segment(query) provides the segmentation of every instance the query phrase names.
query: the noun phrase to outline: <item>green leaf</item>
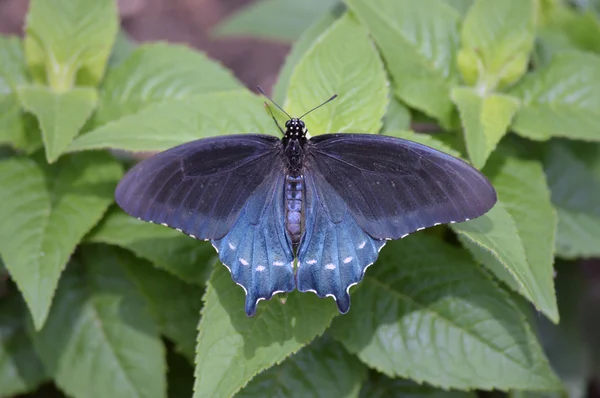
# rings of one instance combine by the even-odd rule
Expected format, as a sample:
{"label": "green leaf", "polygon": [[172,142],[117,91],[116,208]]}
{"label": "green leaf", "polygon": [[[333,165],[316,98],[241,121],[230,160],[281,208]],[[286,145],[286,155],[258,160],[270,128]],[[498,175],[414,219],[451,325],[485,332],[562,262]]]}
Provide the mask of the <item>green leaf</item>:
{"label": "green leaf", "polygon": [[[553,269],[557,222],[556,212],[551,202],[551,196],[542,165],[538,161],[519,159],[515,157],[506,156],[492,159],[489,166],[485,171],[490,177],[497,191],[499,199],[514,221],[518,235],[525,251],[527,270],[515,280],[526,287],[517,290],[530,300],[554,322],[558,322],[558,312],[554,288]],[[510,264],[511,273],[519,275],[523,270],[512,270]],[[511,246],[505,246],[504,251],[511,250]],[[526,291],[536,292],[528,295]],[[518,263],[513,263],[514,267],[518,267]],[[498,254],[498,258],[504,257]]]}
{"label": "green leaf", "polygon": [[337,0],[305,0],[301,1],[291,0],[262,0],[250,4],[234,14],[218,26],[215,33],[220,36],[248,36],[287,42],[293,42],[316,20],[336,4]]}
{"label": "green leaf", "polygon": [[34,342],[44,364],[58,386],[69,396],[90,398],[97,397],[166,397],[166,369],[164,348],[144,300],[137,292],[121,265],[117,254],[106,247],[86,247],[83,252],[84,264],[75,263],[69,266],[62,279],[48,321],[42,330],[34,334]]}
{"label": "green leaf", "polygon": [[324,332],[337,312],[333,301],[320,299],[312,294],[302,294],[296,291],[289,295],[284,305],[276,299],[266,302],[261,302],[254,317],[248,318],[244,311],[244,291],[232,281],[230,274],[225,267],[218,263],[209,282],[204,300],[205,304],[199,327],[198,342],[196,351],[195,390],[194,397],[217,396],[230,396],[238,391],[259,372],[279,363]]}
{"label": "green leaf", "polygon": [[36,116],[39,122],[42,133],[46,156],[49,163],[55,162],[77,135],[95,108],[97,100],[97,93],[95,89],[84,87],[77,87],[69,91],[57,93],[43,86],[24,86],[19,88],[19,97],[22,104],[25,109]]}
{"label": "green leaf", "polygon": [[476,0],[441,0],[443,1],[458,11],[462,16],[466,15],[469,9],[475,1]]}
{"label": "green leaf", "polygon": [[146,300],[152,315],[161,333],[174,342],[176,350],[183,355],[193,364],[196,340],[196,328],[198,324],[202,302],[203,289],[198,286],[185,283],[163,271],[156,269],[147,261],[138,259],[126,252],[119,255],[121,262],[127,271],[130,277]]}
{"label": "green leaf", "polygon": [[452,125],[453,105],[450,99],[450,88],[458,82],[459,76],[456,66],[455,56],[458,46],[458,35],[459,13],[450,6],[438,0],[375,0],[371,1],[347,0],[348,5],[369,29],[380,49],[392,78],[396,95],[409,106],[417,109],[435,118],[446,127]]}
{"label": "green leaf", "polygon": [[598,39],[600,36],[600,22],[597,15],[592,12],[588,11],[582,13],[577,11],[565,4],[561,3],[548,5],[544,13],[538,35],[546,48],[552,49],[553,45],[560,44],[565,48],[600,53],[600,46]]}
{"label": "green leaf", "polygon": [[113,68],[119,65],[130,57],[136,48],[137,44],[133,38],[129,36],[127,32],[122,29],[120,29],[117,34],[115,41],[109,60],[109,68],[107,72],[107,76],[109,76]]}
{"label": "green leaf", "polygon": [[31,75],[36,83],[47,83],[55,92],[67,91],[76,85],[95,86],[100,82],[118,30],[118,18],[116,4],[113,0],[55,0],[50,2],[45,0],[31,0],[26,23],[25,52]]}
{"label": "green leaf", "polygon": [[470,159],[474,166],[480,169],[484,166],[489,156],[495,149],[500,140],[506,133],[512,119],[519,106],[519,100],[508,95],[500,94],[488,94],[481,96],[476,90],[465,87],[455,87],[452,91],[452,100],[457,105],[463,128],[467,150]]}
{"label": "green leaf", "polygon": [[552,137],[564,137],[592,141],[600,141],[600,56],[589,54],[572,52],[556,55],[548,65],[528,75],[511,91],[511,95],[519,97],[522,101],[522,106],[517,113],[512,124],[512,128],[523,137],[538,140],[546,140]]}
{"label": "green leaf", "polygon": [[0,59],[2,59],[0,66],[0,145],[4,144],[8,144],[17,149],[21,149],[29,152],[41,147],[41,140],[35,126],[31,119],[26,117],[20,106],[17,91],[19,85],[27,84],[28,79],[21,39],[11,37],[4,37],[0,36]]}
{"label": "green leaf", "polygon": [[90,153],[83,156],[70,156],[61,158],[59,162],[52,166],[41,165],[28,158],[14,158],[0,162],[0,220],[0,253],[13,279],[20,289],[31,312],[36,328],[41,328],[46,318],[61,273],[74,249],[87,231],[95,225],[113,200],[114,188],[122,174],[121,165],[105,153]]}
{"label": "green leaf", "polygon": [[384,117],[383,124],[382,133],[387,134],[388,132],[408,130],[410,128],[411,116],[409,109],[396,98],[392,97],[389,102],[387,111]]}
{"label": "green leaf", "polygon": [[543,317],[532,317],[536,322],[539,337],[553,368],[561,378],[570,398],[586,398],[588,380],[593,371],[592,367],[589,342],[586,338],[584,327],[588,317],[588,313],[584,311],[584,302],[589,291],[581,267],[572,263],[562,263],[557,266],[557,286],[558,300],[561,317],[560,325],[554,325]]}
{"label": "green leaf", "polygon": [[106,123],[137,112],[153,104],[160,102],[178,102],[196,95],[242,88],[241,84],[234,78],[230,71],[208,58],[203,54],[184,46],[158,43],[140,46],[125,60],[113,69],[109,69],[101,89],[99,108],[94,120],[96,125],[101,125]]}
{"label": "green leaf", "polygon": [[356,357],[348,354],[339,343],[326,338],[320,338],[290,357],[280,364],[269,369],[256,376],[243,390],[236,394],[236,398],[285,397],[358,397],[361,386],[366,377],[366,368]]}
{"label": "green leaf", "polygon": [[[486,215],[465,223],[451,225],[453,230],[459,234],[460,241],[474,256],[478,261],[486,266],[498,277],[516,291],[522,294],[553,321],[558,322],[559,317],[552,281],[535,279],[538,273],[547,274],[548,263],[535,264],[528,261],[523,239],[517,226],[515,219],[508,210],[508,206],[500,200]],[[539,269],[534,272],[534,267]],[[519,203],[513,203],[514,207]]]}
{"label": "green leaf", "polygon": [[98,226],[87,236],[85,241],[115,245],[131,251],[139,257],[151,262],[157,267],[179,278],[183,281],[203,286],[208,279],[217,258],[214,248],[207,242],[199,241],[172,229],[160,225],[144,222],[128,215],[116,207],[111,210]]}
{"label": "green leaf", "polygon": [[506,390],[512,388],[550,389],[560,388],[560,384],[550,368],[525,318],[510,299],[466,253],[445,243],[440,239],[423,234],[418,234],[390,244],[381,253],[378,263],[369,269],[364,280],[353,295],[353,308],[347,315],[336,318],[331,328],[335,337],[341,341],[350,352],[357,354],[363,362],[391,377],[399,376],[445,388],[470,389],[497,389]]}
{"label": "green leaf", "polygon": [[466,84],[475,86],[478,93],[482,95],[511,84],[520,79],[526,71],[529,59],[529,54],[533,48],[536,13],[536,7],[535,0],[505,0],[491,3],[486,0],[476,0],[466,16],[461,33],[461,49],[458,55],[458,64]]}
{"label": "green leaf", "polygon": [[548,149],[545,161],[545,170],[550,188],[552,192],[552,201],[558,213],[558,230],[556,242],[556,251],[558,256],[565,258],[590,257],[600,257],[600,247],[597,242],[600,235],[600,172],[594,171],[590,162],[578,153],[571,152],[563,143],[558,142],[551,144]]}
{"label": "green leaf", "polygon": [[383,65],[373,44],[370,40],[366,30],[347,14],[339,19],[305,54],[294,70],[290,80],[285,108],[292,115],[300,116],[337,93],[339,97],[333,102],[315,112],[311,113],[304,118],[311,135],[341,132],[364,132],[377,133],[381,127],[381,119],[386,111],[388,99],[388,84]]}
{"label": "green leaf", "polygon": [[244,133],[280,134],[269,115],[264,110],[263,100],[245,91],[201,95],[181,100],[149,105],[141,111],[107,124],[79,137],[69,147],[68,151],[77,151],[108,148],[135,151],[162,151],[177,145],[197,139],[221,135]]}
{"label": "green leaf", "polygon": [[35,391],[47,379],[47,375],[26,331],[28,317],[25,305],[17,294],[13,294],[0,300],[0,397],[10,397]]}
{"label": "green leaf", "polygon": [[361,391],[360,398],[477,398],[477,394],[474,392],[451,390],[449,391],[436,388],[426,384],[419,384],[413,381],[404,379],[392,379],[380,373],[373,372]]}
{"label": "green leaf", "polygon": [[286,95],[289,85],[289,81],[294,69],[308,50],[312,47],[314,42],[339,18],[343,11],[343,7],[337,7],[324,14],[307,29],[294,43],[278,75],[278,79],[273,89],[273,99],[279,103],[284,103]]}

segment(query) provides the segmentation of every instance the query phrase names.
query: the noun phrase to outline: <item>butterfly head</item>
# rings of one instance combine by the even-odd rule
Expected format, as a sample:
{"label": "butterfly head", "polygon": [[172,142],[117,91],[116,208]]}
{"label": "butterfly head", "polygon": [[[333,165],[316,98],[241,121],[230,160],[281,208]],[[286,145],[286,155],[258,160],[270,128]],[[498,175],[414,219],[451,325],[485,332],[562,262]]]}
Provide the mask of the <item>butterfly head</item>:
{"label": "butterfly head", "polygon": [[305,124],[301,119],[297,118],[290,118],[285,124],[285,130],[284,137],[287,139],[301,139],[306,138],[307,130]]}

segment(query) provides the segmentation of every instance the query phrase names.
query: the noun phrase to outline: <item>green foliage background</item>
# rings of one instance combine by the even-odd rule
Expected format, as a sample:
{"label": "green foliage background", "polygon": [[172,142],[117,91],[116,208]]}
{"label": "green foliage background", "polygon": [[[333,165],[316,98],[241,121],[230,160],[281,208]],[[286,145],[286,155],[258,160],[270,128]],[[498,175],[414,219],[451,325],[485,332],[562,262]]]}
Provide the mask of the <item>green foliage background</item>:
{"label": "green foliage background", "polygon": [[[216,30],[219,35],[250,35],[295,42],[273,92],[290,114],[299,114],[337,92],[339,99],[305,118],[311,133],[364,132],[408,138],[466,159],[488,176],[498,191],[499,203],[485,216],[462,224],[438,227],[389,244],[354,292],[351,313],[340,317],[332,301],[298,293],[261,303],[254,318],[244,316],[243,295],[208,243],[127,216],[114,205],[113,191],[127,164],[119,151],[158,151],[198,138],[237,133],[279,134],[262,105],[263,99],[244,88],[229,71],[197,51],[182,46],[159,43],[134,46],[119,32],[116,4],[111,0],[31,0],[24,39],[0,36],[0,259],[0,397],[31,393],[48,381],[71,397],[304,397],[475,396],[475,390],[500,390],[514,396],[585,396],[586,386],[596,371],[598,338],[583,339],[581,304],[587,288],[576,259],[600,257],[600,3],[553,0],[363,0],[327,1],[263,0],[238,13]],[[411,127],[427,126],[428,134],[411,131]]]}

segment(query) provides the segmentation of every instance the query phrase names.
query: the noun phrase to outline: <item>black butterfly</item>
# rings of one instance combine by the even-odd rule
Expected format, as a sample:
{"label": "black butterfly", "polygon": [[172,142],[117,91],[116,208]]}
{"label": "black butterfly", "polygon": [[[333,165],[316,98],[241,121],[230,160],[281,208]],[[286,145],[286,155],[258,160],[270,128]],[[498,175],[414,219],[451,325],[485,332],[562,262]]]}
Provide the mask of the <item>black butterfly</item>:
{"label": "black butterfly", "polygon": [[464,161],[417,143],[388,136],[368,134],[329,134],[308,138],[308,131],[302,119],[298,118],[288,117],[281,139],[268,135],[249,134],[202,139],[172,148],[141,162],[128,172],[117,187],[116,202],[129,214],[140,219],[172,227],[200,240],[210,240],[235,281],[246,293],[245,312],[252,317],[260,300],[269,299],[275,294],[294,290],[315,292],[319,297],[332,296],[342,314],[350,308],[349,289],[363,278],[366,268],[375,261],[386,240],[402,238],[412,232],[440,224],[466,221],[481,216],[494,206],[497,194],[485,176]]}

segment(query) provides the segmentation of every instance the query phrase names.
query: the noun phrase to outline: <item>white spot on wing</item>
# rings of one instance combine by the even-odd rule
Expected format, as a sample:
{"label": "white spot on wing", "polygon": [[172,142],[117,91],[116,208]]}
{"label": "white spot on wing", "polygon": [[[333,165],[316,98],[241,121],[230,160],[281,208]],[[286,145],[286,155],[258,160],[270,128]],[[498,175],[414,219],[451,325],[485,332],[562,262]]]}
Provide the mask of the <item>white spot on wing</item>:
{"label": "white spot on wing", "polygon": [[417,228],[416,231],[420,231],[426,229],[423,227],[419,228]]}
{"label": "white spot on wing", "polygon": [[363,241],[363,243],[362,241],[358,247],[359,249],[363,249],[365,247],[366,243],[366,241]]}
{"label": "white spot on wing", "polygon": [[228,242],[228,245],[231,250],[235,250],[236,248],[237,247],[230,242]]}
{"label": "white spot on wing", "polygon": [[260,265],[256,267],[256,271],[258,272],[262,272],[266,269],[265,266]]}
{"label": "white spot on wing", "polygon": [[346,257],[343,261],[343,263],[347,264],[348,263],[352,261],[353,257]]}
{"label": "white spot on wing", "polygon": [[283,266],[284,264],[284,263],[280,261],[277,261],[273,262],[273,265],[276,266]]}
{"label": "white spot on wing", "polygon": [[317,262],[317,260],[315,259],[311,259],[313,260],[307,260],[306,263],[310,265],[316,264]]}
{"label": "white spot on wing", "polygon": [[336,269],[336,265],[332,263],[330,263],[325,265],[325,268],[329,270],[334,270]]}
{"label": "white spot on wing", "polygon": [[249,265],[248,261],[242,258],[239,259],[239,260],[242,265],[247,266]]}

